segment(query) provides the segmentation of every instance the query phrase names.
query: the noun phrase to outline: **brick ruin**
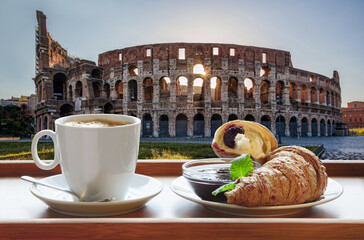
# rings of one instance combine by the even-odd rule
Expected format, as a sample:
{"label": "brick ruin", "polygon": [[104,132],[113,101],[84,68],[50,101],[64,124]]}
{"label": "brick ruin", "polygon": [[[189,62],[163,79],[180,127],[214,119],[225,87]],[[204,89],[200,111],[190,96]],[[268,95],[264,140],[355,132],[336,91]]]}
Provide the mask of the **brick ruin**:
{"label": "brick ruin", "polygon": [[38,26],[36,30],[36,75],[34,79],[38,97],[36,113],[37,131],[48,128],[54,130],[54,120],[60,117],[75,114],[100,113],[111,113],[132,115],[142,119],[142,128],[141,135],[153,137],[198,136],[211,137],[220,125],[233,119],[244,119],[259,122],[268,127],[274,133],[289,136],[332,136],[335,132],[335,124],[341,121],[341,91],[338,71],[334,71],[331,78],[310,71],[293,68],[290,52],[258,47],[229,44],[199,43],[171,43],[151,44],[118,49],[99,54],[97,64],[91,61],[70,57],[65,49],[51,37],[46,28],[46,17],[42,12],[37,11]]}

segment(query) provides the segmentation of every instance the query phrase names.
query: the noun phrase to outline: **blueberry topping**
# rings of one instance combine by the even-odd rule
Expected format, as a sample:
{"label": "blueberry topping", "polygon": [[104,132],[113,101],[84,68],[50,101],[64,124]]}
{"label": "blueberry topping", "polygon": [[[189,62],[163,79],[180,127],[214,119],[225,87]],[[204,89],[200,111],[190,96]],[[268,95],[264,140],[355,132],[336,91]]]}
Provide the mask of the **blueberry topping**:
{"label": "blueberry topping", "polygon": [[237,134],[244,134],[244,129],[240,127],[230,127],[225,133],[223,138],[224,140],[224,144],[229,147],[232,148],[234,148],[235,144],[235,138]]}

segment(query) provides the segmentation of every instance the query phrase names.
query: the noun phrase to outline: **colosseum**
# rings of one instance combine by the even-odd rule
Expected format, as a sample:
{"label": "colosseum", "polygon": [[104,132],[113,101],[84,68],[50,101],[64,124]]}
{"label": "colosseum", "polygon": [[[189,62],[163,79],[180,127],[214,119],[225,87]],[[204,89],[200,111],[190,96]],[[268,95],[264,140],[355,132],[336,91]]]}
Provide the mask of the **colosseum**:
{"label": "colosseum", "polygon": [[293,67],[290,52],[273,49],[232,44],[196,43],[172,43],[150,44],[113,50],[99,54],[97,64],[91,61],[70,57],[65,49],[57,42],[53,40],[46,27],[46,16],[37,10],[36,45],[36,75],[34,79],[37,96],[36,123],[37,131],[48,128],[54,129],[54,120],[65,115],[93,113],[109,113],[133,115],[143,120],[141,135],[147,137],[191,137],[195,136],[211,137],[219,126],[228,121],[239,119],[260,122],[271,130],[274,134],[288,136],[330,136],[335,134],[335,125],[341,120],[341,91],[338,71],[334,71],[331,77]]}

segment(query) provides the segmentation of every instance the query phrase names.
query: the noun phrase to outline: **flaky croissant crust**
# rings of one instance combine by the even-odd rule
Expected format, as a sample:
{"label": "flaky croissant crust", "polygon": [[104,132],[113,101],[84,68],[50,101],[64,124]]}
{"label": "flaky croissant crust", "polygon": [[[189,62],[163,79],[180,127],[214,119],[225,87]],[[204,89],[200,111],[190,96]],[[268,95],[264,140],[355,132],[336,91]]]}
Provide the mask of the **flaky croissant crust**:
{"label": "flaky croissant crust", "polygon": [[269,160],[262,167],[255,170],[247,177],[239,178],[238,182],[235,188],[225,194],[229,203],[249,207],[300,204],[318,199],[325,191],[327,186],[328,177],[325,171],[325,168],[317,156],[310,151],[304,148],[296,146],[284,146],[268,154],[267,159]]}

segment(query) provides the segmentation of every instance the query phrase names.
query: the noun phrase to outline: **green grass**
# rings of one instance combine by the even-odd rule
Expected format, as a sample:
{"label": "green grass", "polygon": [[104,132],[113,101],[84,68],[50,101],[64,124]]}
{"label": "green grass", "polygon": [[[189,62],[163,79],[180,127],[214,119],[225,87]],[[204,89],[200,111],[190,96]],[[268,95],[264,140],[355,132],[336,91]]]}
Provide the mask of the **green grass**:
{"label": "green grass", "polygon": [[[214,158],[216,157],[210,145],[210,144],[179,143],[172,143],[152,142],[154,143],[141,142],[140,145],[138,159],[191,159]],[[0,160],[32,160],[32,158],[30,150],[31,146],[31,142],[0,142]],[[51,142],[43,143],[45,142],[38,142],[38,153],[41,159],[54,159],[54,154],[53,143]],[[304,146],[312,151],[317,147],[315,146]]]}
{"label": "green grass", "polygon": [[[210,144],[177,143],[151,143],[141,142],[140,145],[138,158],[141,159],[197,159],[213,157],[215,156]],[[30,153],[31,146],[31,142],[0,142],[0,160],[32,160],[31,151]],[[53,143],[44,143],[40,142],[38,145],[38,152],[41,159],[53,159],[54,157]]]}

